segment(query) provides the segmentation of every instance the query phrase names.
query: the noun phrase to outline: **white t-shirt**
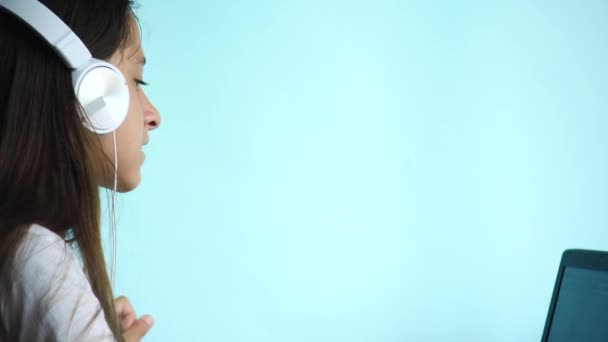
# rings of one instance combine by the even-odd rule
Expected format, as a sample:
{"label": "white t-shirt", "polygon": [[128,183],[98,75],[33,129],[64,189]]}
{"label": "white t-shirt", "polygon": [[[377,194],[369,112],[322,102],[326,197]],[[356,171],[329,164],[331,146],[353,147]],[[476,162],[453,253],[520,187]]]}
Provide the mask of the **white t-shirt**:
{"label": "white t-shirt", "polygon": [[[57,234],[42,226],[34,224],[28,229],[28,233],[17,251],[17,265],[24,265],[18,269],[16,276],[11,284],[6,283],[4,276],[0,274],[0,323],[9,336],[16,336],[22,342],[81,341],[115,341],[98,300],[92,291],[89,281],[83,271],[80,261],[70,246]],[[43,302],[47,293],[52,301],[48,305]]]}

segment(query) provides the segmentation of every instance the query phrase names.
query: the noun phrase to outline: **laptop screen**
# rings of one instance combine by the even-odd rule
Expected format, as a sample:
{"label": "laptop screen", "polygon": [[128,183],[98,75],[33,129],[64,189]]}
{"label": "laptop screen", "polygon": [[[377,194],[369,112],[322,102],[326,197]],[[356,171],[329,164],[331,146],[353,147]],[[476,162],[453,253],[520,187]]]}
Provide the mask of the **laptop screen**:
{"label": "laptop screen", "polygon": [[548,336],[548,342],[597,341],[608,342],[608,272],[574,267],[565,267],[563,274]]}

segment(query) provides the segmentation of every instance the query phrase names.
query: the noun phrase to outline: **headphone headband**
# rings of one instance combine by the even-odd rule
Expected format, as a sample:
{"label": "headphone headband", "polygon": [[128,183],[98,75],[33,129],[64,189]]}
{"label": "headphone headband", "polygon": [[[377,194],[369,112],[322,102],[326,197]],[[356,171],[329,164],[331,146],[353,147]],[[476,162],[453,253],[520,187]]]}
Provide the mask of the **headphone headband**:
{"label": "headphone headband", "polygon": [[90,130],[98,134],[108,133],[116,130],[124,120],[128,112],[130,96],[124,76],[117,67],[107,62],[93,58],[89,50],[71,29],[53,12],[37,0],[0,0],[0,8],[5,8],[33,29],[49,43],[67,65],[72,68],[72,81],[77,99],[82,107],[87,118],[83,123]]}
{"label": "headphone headband", "polygon": [[92,57],[92,55],[84,44],[64,22],[50,10],[37,0],[0,0],[0,6],[5,8],[31,27],[43,37],[58,53],[69,67],[73,69],[78,69],[88,64]]}

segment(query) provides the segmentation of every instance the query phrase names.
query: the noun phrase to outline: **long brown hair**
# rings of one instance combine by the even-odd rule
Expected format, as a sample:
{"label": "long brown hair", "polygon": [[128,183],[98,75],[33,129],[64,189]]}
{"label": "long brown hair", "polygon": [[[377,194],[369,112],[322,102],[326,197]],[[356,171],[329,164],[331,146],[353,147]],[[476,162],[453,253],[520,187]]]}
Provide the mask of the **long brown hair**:
{"label": "long brown hair", "polygon": [[[113,168],[106,166],[112,161],[103,154],[98,136],[90,132],[83,126],[79,107],[72,87],[71,72],[49,45],[23,23],[5,11],[0,10],[0,269],[13,264],[17,248],[24,239],[27,228],[32,224],[37,223],[60,235],[79,252],[92,289],[99,301],[116,340],[124,341],[119,320],[115,311],[113,294],[106,266],[101,239],[99,186],[103,179],[113,179]],[[130,21],[136,19],[132,0],[40,0],[62,19],[82,40],[96,59],[107,59],[125,46],[132,36]],[[102,184],[112,184],[109,180]]]}

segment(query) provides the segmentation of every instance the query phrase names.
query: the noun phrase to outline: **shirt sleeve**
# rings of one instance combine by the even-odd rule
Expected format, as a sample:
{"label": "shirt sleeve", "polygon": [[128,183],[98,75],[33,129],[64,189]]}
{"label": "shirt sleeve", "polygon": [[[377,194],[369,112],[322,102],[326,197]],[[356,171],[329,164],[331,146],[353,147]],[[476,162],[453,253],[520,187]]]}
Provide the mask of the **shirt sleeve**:
{"label": "shirt sleeve", "polygon": [[18,250],[16,264],[21,265],[13,283],[9,285],[7,296],[3,296],[2,310],[4,323],[12,336],[18,337],[18,341],[48,342],[55,341],[90,341],[115,342],[114,337],[105,319],[104,312],[88,281],[73,250],[60,236],[41,226],[32,226],[24,243]]}

